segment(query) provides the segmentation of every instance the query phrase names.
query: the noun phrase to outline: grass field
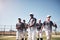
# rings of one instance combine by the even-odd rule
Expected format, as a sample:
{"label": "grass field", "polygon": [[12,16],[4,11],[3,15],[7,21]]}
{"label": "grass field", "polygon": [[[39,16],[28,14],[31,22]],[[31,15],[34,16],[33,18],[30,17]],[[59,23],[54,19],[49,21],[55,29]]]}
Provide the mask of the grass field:
{"label": "grass field", "polygon": [[[16,40],[16,36],[0,36],[0,40]],[[60,35],[52,35],[52,40],[60,40]],[[46,36],[43,36],[43,39],[46,40]]]}

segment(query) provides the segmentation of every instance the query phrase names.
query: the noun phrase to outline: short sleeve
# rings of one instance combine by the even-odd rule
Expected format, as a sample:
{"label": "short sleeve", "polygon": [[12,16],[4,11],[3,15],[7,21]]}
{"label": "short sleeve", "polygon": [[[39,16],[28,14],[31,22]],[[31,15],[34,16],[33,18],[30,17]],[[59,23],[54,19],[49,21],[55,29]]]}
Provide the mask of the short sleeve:
{"label": "short sleeve", "polygon": [[41,24],[45,26],[45,21]]}
{"label": "short sleeve", "polygon": [[53,25],[54,25],[52,21],[50,21],[52,26]]}

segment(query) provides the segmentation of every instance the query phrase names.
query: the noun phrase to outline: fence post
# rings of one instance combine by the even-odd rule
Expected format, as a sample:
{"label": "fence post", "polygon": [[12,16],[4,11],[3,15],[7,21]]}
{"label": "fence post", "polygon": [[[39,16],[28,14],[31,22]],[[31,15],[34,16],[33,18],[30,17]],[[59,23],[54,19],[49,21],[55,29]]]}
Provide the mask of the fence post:
{"label": "fence post", "polygon": [[4,25],[4,30],[3,34],[5,35],[5,29],[6,25]]}
{"label": "fence post", "polygon": [[10,35],[13,33],[11,32],[12,30],[12,24],[10,27]]}

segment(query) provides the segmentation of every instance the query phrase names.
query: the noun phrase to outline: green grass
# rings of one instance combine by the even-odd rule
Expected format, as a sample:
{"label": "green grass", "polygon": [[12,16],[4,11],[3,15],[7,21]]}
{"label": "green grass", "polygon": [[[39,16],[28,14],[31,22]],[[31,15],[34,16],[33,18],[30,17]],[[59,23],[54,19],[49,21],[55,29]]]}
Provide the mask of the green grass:
{"label": "green grass", "polygon": [[13,38],[1,38],[0,40],[16,40],[15,37],[11,37]]}
{"label": "green grass", "polygon": [[16,40],[15,37],[11,37],[13,38],[0,38],[0,40]]}
{"label": "green grass", "polygon": [[0,40],[16,40],[16,38],[14,37],[10,37],[4,36],[0,36]]}
{"label": "green grass", "polygon": [[[57,36],[53,37],[52,36],[51,40],[60,40],[60,37],[55,37]],[[46,40],[46,36],[44,36],[43,39]]]}
{"label": "green grass", "polygon": [[[10,37],[4,36],[0,36],[0,40],[16,40],[16,37]],[[52,36],[52,40],[60,40],[60,35],[59,37],[55,35],[56,36]],[[43,36],[43,39],[46,40],[46,38],[47,37]]]}

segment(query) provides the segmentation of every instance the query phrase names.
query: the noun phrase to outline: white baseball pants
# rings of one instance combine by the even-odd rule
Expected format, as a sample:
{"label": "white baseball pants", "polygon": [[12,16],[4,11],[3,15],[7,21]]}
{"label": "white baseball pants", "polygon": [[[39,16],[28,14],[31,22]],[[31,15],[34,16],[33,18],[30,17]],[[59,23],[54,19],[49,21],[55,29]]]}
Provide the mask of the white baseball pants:
{"label": "white baseball pants", "polygon": [[36,29],[33,27],[29,28],[28,29],[28,40],[35,40]]}

